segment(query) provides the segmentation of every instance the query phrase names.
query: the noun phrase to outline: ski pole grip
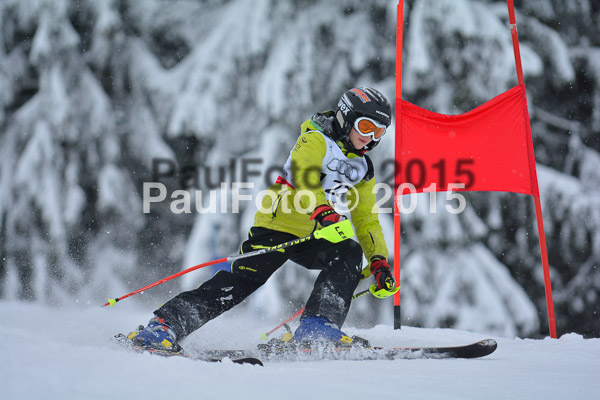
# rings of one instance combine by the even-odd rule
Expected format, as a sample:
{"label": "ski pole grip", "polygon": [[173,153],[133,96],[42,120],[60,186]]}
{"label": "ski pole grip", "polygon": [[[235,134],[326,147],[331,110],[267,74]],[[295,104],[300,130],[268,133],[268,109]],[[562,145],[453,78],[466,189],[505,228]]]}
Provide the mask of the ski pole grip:
{"label": "ski pole grip", "polygon": [[328,241],[333,243],[337,243],[350,238],[354,237],[354,230],[350,221],[347,219],[328,226],[314,232],[313,234],[315,239],[324,239]]}

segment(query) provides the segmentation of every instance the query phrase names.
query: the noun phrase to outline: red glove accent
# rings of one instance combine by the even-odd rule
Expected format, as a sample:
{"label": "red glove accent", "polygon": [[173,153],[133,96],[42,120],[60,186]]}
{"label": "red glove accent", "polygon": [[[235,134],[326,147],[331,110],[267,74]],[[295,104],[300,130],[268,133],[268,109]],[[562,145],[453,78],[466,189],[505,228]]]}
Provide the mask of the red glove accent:
{"label": "red glove accent", "polygon": [[324,227],[331,225],[340,221],[341,215],[335,212],[333,208],[328,205],[322,205],[317,207],[310,218],[311,221],[315,219]]}
{"label": "red glove accent", "polygon": [[395,288],[396,284],[386,259],[384,258],[377,258],[373,257],[370,266],[371,273],[374,277],[378,286],[378,290],[383,289],[387,290],[391,290]]}

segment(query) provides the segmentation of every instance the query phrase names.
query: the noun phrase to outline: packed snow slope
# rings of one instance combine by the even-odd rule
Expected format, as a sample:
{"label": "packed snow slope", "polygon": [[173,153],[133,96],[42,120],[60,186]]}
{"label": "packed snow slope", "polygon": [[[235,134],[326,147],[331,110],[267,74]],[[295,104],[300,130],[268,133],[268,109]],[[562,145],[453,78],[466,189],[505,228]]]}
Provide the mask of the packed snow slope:
{"label": "packed snow slope", "polygon": [[[0,399],[161,399],[328,399],[508,399],[598,399],[600,391],[600,339],[586,339],[574,334],[564,334],[557,341],[547,338],[543,340],[497,338],[499,346],[495,353],[482,359],[467,360],[328,361],[308,362],[270,362],[263,367],[234,364],[230,361],[211,363],[133,353],[119,347],[110,339],[116,332],[125,332],[150,318],[150,311],[142,311],[129,304],[112,308],[52,308],[16,302],[0,302],[0,355]],[[227,315],[211,322],[185,340],[182,344],[189,350],[207,348],[252,348],[259,340],[260,332],[270,329],[275,322],[236,315]],[[372,343],[385,346],[436,345],[466,344],[487,337],[481,334],[447,329],[426,329],[407,327],[395,332],[390,326],[379,325],[371,329],[346,329],[349,333],[368,338]]]}

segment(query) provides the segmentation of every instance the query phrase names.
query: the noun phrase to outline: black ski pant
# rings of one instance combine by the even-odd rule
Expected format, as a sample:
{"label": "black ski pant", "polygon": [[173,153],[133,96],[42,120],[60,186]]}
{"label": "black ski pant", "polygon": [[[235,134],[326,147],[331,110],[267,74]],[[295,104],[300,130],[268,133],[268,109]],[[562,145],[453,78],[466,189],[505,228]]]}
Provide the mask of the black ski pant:
{"label": "black ski pant", "polygon": [[[359,244],[352,240],[346,240],[335,244],[322,239],[307,241],[282,250],[263,254],[234,261],[230,272],[220,271],[198,288],[179,294],[153,313],[157,316],[163,318],[175,331],[179,340],[196,330],[212,319],[237,305],[267,281],[271,275],[288,260],[292,261],[309,269],[317,269],[321,271],[317,278],[312,292],[307,302],[302,318],[308,315],[322,315],[341,328],[348,312],[353,294],[360,280],[362,263],[362,250]],[[241,245],[241,253],[245,253],[263,248],[277,245],[298,238],[293,235],[260,227],[252,227],[248,239]]]}

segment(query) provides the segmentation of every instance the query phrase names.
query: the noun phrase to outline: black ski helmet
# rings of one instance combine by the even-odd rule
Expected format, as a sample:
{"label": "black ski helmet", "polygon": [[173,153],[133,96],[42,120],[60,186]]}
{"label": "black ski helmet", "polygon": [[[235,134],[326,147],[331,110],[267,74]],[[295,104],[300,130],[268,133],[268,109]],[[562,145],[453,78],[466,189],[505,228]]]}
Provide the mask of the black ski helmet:
{"label": "black ski helmet", "polygon": [[349,139],[349,135],[356,119],[362,117],[367,117],[372,119],[389,127],[391,123],[391,107],[389,102],[383,94],[374,88],[366,87],[351,88],[343,94],[338,103],[335,115],[339,130],[341,134],[341,139],[350,150],[361,154],[374,148],[380,142],[372,140],[363,150],[356,150]]}

